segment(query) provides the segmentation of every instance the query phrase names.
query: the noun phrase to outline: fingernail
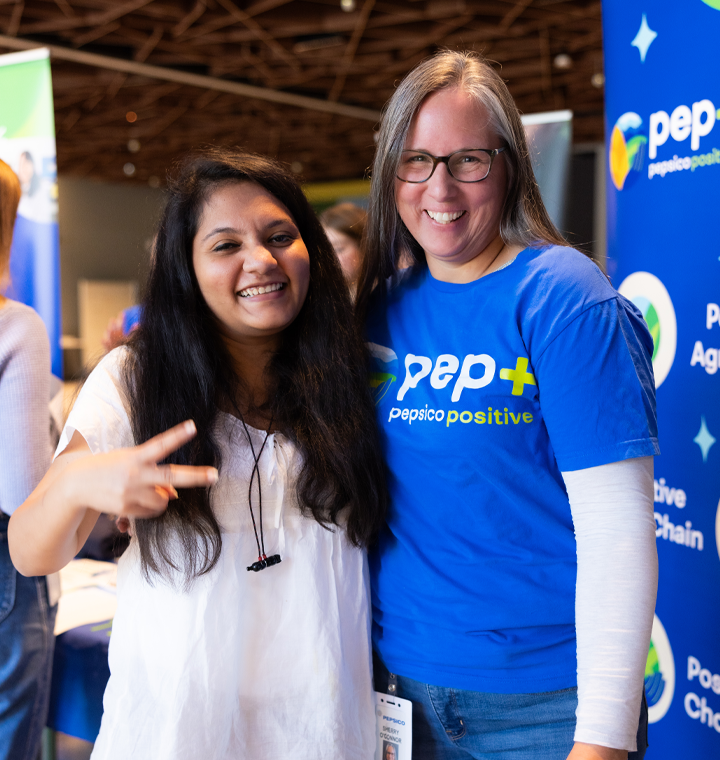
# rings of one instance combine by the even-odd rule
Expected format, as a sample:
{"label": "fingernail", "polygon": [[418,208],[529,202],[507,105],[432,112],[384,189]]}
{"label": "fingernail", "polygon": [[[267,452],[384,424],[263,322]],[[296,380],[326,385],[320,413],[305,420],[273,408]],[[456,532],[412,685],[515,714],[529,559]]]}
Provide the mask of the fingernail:
{"label": "fingernail", "polygon": [[174,499],[178,499],[179,495],[176,489],[172,486],[168,486],[167,489],[171,498]]}
{"label": "fingernail", "polygon": [[215,468],[208,468],[208,479],[211,484],[215,484],[217,482],[218,478],[218,470]]}
{"label": "fingernail", "polygon": [[185,423],[185,427],[186,431],[188,434],[197,432],[196,431],[196,427],[194,421],[190,420]]}

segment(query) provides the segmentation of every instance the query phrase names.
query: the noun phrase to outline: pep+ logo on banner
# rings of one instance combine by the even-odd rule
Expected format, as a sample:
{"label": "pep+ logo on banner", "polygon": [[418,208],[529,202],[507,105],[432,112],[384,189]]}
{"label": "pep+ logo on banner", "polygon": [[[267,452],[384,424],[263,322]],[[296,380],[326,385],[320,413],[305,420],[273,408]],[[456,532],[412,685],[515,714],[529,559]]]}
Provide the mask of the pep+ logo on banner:
{"label": "pep+ logo on banner", "polygon": [[648,719],[651,724],[663,719],[673,701],[675,686],[675,663],[669,640],[662,624],[656,614],[653,622],[650,646],[646,663],[644,683],[648,708]]}
{"label": "pep+ logo on banner", "polygon": [[[701,139],[711,134],[720,116],[720,111],[711,100],[704,98],[689,105],[680,104],[669,113],[663,109],[650,114],[647,129],[641,115],[631,111],[620,116],[612,130],[609,149],[609,166],[611,178],[616,188],[622,190],[633,185],[643,171],[646,148],[649,161],[646,175],[650,179],[688,170],[692,173],[703,167],[720,167],[720,149],[713,147],[702,153],[697,153],[701,147]],[[682,150],[676,143],[683,143],[689,138],[692,155],[680,156],[676,153],[664,160],[654,161],[658,156],[658,150],[667,144],[675,150]]]}
{"label": "pep+ logo on banner", "polygon": [[631,274],[623,281],[618,289],[619,293],[633,302],[642,313],[652,337],[654,346],[652,360],[656,387],[660,386],[669,373],[674,361],[677,342],[677,324],[675,312],[669,293],[659,278],[650,273],[641,271]]}

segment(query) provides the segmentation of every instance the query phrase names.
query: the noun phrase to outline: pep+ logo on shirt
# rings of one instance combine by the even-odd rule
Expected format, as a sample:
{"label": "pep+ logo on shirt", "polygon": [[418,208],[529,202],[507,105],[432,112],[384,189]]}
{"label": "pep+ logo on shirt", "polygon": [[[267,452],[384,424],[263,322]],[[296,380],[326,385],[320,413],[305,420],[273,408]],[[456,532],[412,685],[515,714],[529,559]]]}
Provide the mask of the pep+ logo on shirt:
{"label": "pep+ logo on shirt", "polygon": [[397,380],[398,362],[397,354],[390,348],[369,342],[367,346],[373,365],[370,375],[370,385],[376,405],[379,404],[388,392],[392,384]]}
{"label": "pep+ logo on shirt", "polygon": [[[496,360],[488,354],[468,354],[461,358],[453,354],[440,354],[436,358],[408,353],[404,356],[404,374],[402,382],[397,388],[395,400],[404,404],[390,409],[387,421],[400,420],[411,425],[415,422],[443,422],[446,427],[457,422],[467,424],[511,426],[531,423],[535,417],[532,413],[507,406],[475,408],[472,404],[474,399],[466,392],[487,387],[496,378],[513,384],[505,387],[511,397],[522,397],[526,387],[537,385],[534,374],[528,370],[529,362],[528,357],[516,357],[514,366],[498,368]],[[369,342],[368,346],[373,364],[370,380],[376,405],[380,404],[402,373],[398,356],[391,348]],[[415,390],[425,386],[444,393],[435,395],[440,404],[447,399],[453,404],[462,403],[471,408],[453,409],[433,408],[428,402],[421,406],[412,403]]]}
{"label": "pep+ logo on shirt", "polygon": [[[404,360],[405,370],[403,382],[398,389],[396,398],[399,402],[422,381],[426,379],[433,389],[440,390],[448,388],[453,380],[450,399],[454,403],[459,401],[464,390],[482,388],[490,384],[496,374],[497,365],[495,359],[488,354],[468,354],[462,359],[452,354],[440,354],[434,361],[431,357],[407,353]],[[385,397],[391,385],[398,379],[396,375],[399,365],[397,354],[391,349],[374,343],[367,343],[374,364],[370,383],[375,392],[376,404]],[[502,367],[499,372],[499,379],[512,382],[511,395],[522,395],[525,385],[536,385],[535,377],[528,369],[529,361],[527,357],[518,357],[514,367]]]}

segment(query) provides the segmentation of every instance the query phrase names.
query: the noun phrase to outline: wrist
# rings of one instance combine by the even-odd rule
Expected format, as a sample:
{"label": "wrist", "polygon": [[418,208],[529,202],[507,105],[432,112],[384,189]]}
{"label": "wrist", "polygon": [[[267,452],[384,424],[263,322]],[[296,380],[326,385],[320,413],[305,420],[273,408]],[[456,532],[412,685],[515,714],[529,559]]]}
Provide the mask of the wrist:
{"label": "wrist", "polygon": [[580,742],[575,742],[571,757],[584,760],[627,760],[628,756],[628,750],[611,748],[600,745],[591,744],[587,744]]}

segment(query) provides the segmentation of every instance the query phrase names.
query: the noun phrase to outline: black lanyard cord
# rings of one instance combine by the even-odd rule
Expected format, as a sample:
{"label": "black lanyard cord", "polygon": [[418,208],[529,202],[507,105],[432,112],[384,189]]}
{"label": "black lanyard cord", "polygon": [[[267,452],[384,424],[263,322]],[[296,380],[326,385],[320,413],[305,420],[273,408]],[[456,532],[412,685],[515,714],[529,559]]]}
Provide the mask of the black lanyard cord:
{"label": "black lanyard cord", "polygon": [[[257,572],[268,567],[279,563],[281,559],[279,553],[267,558],[265,551],[262,508],[262,494],[261,477],[259,469],[259,462],[269,437],[272,424],[271,420],[260,450],[256,456],[252,439],[242,414],[240,417],[250,448],[254,462],[248,489],[248,503],[258,550],[258,560],[248,567],[247,570]],[[257,474],[258,483],[260,532],[258,533],[252,502],[252,488],[254,479]]]}

